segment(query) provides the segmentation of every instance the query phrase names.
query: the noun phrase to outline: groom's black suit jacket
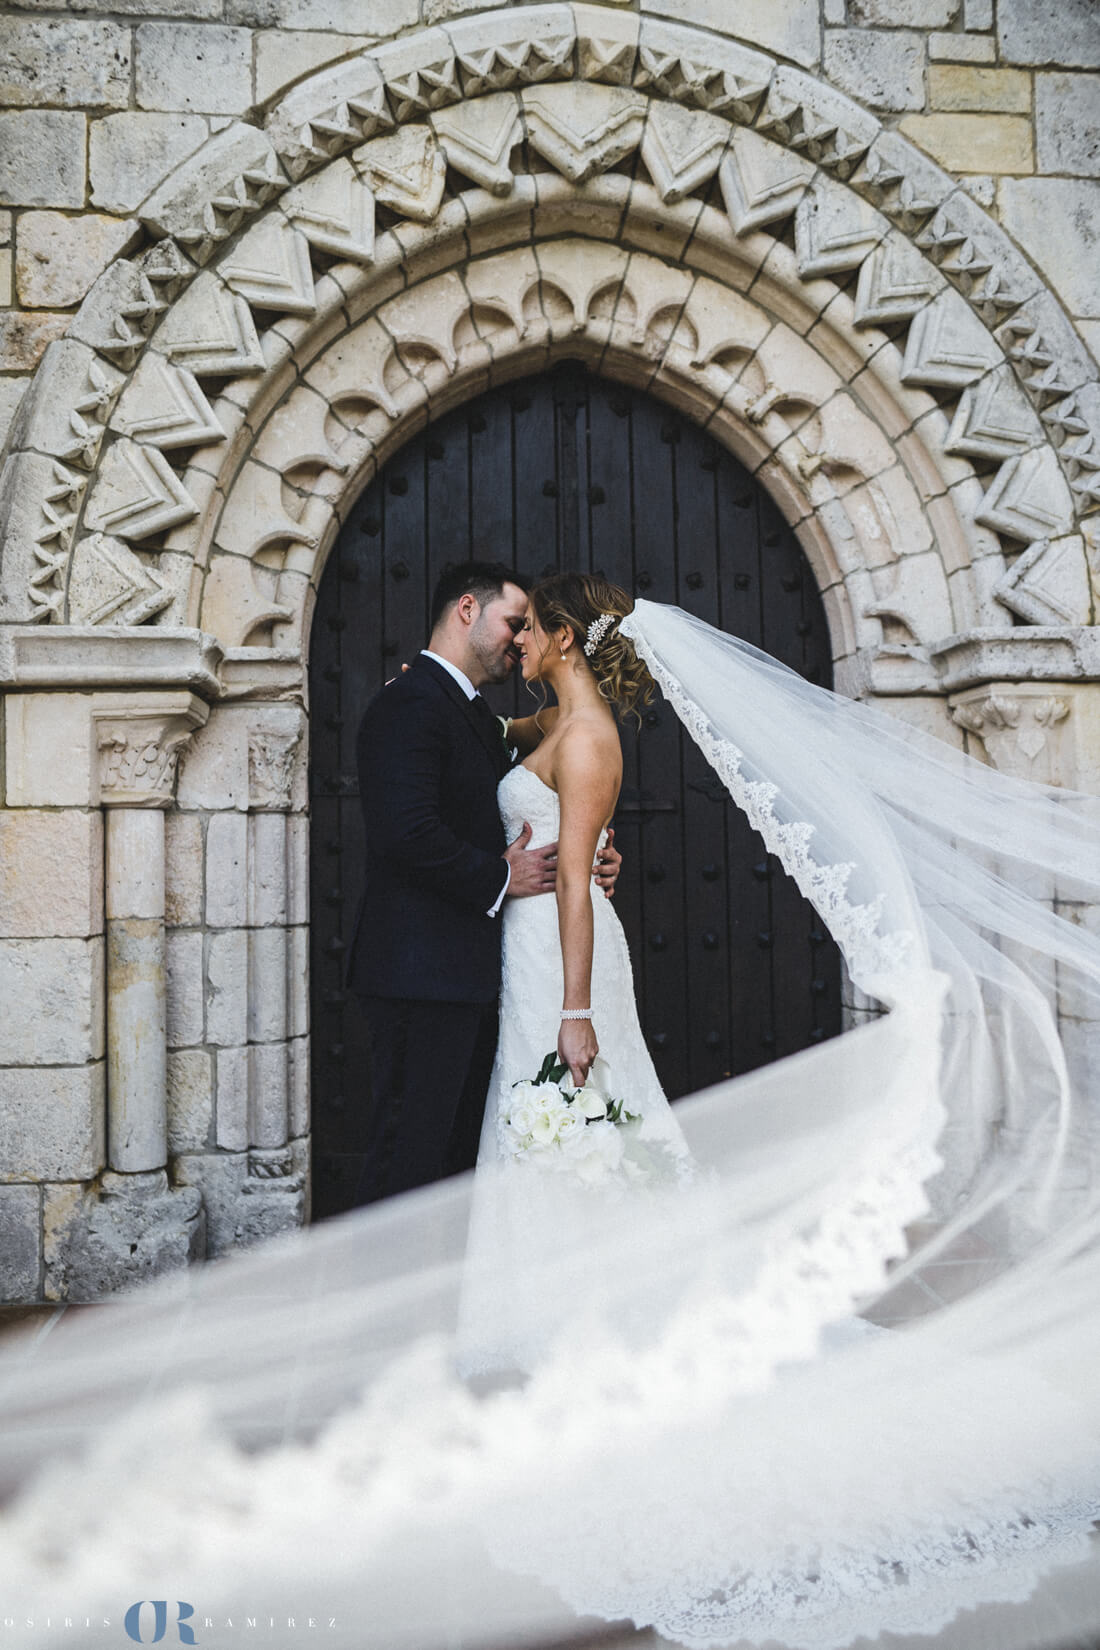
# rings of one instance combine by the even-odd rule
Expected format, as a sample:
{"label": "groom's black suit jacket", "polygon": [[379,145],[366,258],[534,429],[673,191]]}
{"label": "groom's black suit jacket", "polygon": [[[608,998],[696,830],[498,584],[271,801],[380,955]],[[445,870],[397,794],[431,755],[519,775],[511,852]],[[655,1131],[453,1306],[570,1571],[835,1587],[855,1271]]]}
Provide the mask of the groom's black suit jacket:
{"label": "groom's black suit jacket", "polygon": [[468,700],[457,682],[438,663],[420,654],[406,672],[384,687],[367,708],[358,736],[358,772],[367,843],[365,887],[350,951],[347,977],[350,988],[365,997],[480,1003],[493,1001],[499,990],[501,918],[487,915],[505,885],[507,868],[501,856],[506,844],[496,800],[496,786],[511,763],[499,726]]}

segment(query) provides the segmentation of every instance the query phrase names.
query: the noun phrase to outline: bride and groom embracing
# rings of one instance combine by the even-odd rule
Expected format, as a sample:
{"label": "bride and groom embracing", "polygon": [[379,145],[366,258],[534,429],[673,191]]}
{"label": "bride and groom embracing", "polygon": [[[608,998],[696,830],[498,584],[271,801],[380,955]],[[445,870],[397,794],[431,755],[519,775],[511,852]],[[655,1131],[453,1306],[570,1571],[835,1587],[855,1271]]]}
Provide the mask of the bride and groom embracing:
{"label": "bride and groom embracing", "polygon": [[[669,1139],[677,1132],[639,1030],[627,943],[609,900],[621,865],[609,828],[621,784],[622,760],[615,719],[652,695],[652,679],[619,626],[634,605],[624,591],[593,575],[565,573],[531,587],[502,565],[470,562],[445,572],[433,596],[430,645],[369,704],[359,733],[358,758],[367,840],[365,891],[351,948],[348,981],[362,1002],[372,1036],[374,1111],[357,1203],[372,1202],[498,1157],[505,1103],[516,1081],[535,1075],[552,1049],[577,1085],[583,1085],[599,1052],[644,1129]],[[552,691],[557,704],[502,725],[477,689],[506,680],[517,661],[524,681]]]}

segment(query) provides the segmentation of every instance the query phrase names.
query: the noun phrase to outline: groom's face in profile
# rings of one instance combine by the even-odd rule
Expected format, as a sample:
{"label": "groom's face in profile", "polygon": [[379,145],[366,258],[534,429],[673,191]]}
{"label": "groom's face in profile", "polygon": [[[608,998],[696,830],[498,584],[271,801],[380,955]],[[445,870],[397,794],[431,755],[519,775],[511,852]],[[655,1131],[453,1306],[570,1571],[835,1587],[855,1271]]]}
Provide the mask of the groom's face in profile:
{"label": "groom's face in profile", "polygon": [[506,582],[500,594],[482,607],[470,631],[469,645],[481,672],[481,680],[474,684],[478,686],[506,681],[518,659],[516,639],[526,622],[527,596],[520,587]]}

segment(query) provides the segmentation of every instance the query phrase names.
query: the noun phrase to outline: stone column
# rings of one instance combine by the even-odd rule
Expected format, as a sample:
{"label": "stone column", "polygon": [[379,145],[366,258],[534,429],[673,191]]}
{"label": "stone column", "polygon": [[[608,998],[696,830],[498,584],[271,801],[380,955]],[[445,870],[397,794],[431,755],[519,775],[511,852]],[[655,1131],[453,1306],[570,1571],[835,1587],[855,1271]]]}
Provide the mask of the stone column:
{"label": "stone column", "polygon": [[248,913],[249,929],[249,1003],[248,1176],[242,1189],[246,1193],[290,1194],[284,1211],[269,1208],[262,1223],[265,1232],[301,1223],[302,1178],[296,1171],[290,1144],[290,1104],[289,1039],[292,1033],[289,993],[290,976],[288,819],[295,756],[301,739],[301,727],[266,727],[261,724],[250,729],[248,737],[249,865]]}
{"label": "stone column", "polygon": [[180,751],[195,728],[205,723],[209,708],[193,694],[184,692],[143,696],[117,705],[101,704],[93,712],[99,761],[100,798],[106,811],[106,866],[105,905],[107,940],[106,1015],[107,1026],[108,1160],[110,1169],[122,1174],[163,1170],[167,1163],[167,1092],[164,810],[171,805]]}

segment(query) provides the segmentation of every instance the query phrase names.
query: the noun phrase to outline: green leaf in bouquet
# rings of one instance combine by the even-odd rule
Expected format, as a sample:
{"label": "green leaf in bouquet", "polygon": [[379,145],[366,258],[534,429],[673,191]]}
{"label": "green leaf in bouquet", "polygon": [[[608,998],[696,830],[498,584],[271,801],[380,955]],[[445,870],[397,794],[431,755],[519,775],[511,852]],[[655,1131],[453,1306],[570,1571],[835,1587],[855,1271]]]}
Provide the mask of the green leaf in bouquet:
{"label": "green leaf in bouquet", "polygon": [[550,1075],[557,1063],[558,1058],[556,1050],[552,1050],[545,1056],[536,1079],[536,1084],[541,1084],[549,1080],[553,1080]]}
{"label": "green leaf in bouquet", "polygon": [[567,1064],[559,1062],[552,1067],[550,1071],[548,1080],[552,1083],[559,1084],[569,1069]]}

